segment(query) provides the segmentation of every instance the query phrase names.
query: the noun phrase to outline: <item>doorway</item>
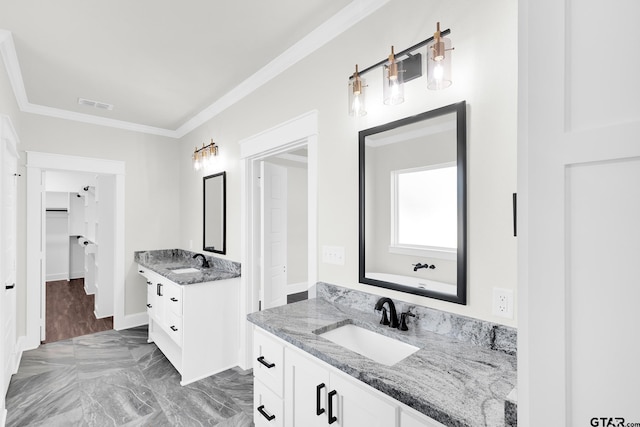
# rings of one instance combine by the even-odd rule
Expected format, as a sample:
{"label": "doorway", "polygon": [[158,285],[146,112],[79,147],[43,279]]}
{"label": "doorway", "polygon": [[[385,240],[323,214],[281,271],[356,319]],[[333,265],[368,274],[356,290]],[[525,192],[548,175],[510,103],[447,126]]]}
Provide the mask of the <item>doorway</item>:
{"label": "doorway", "polygon": [[241,294],[241,322],[247,326],[240,330],[240,359],[243,369],[251,368],[252,334],[251,326],[246,320],[246,314],[260,310],[266,290],[262,289],[264,265],[261,248],[262,242],[262,229],[261,224],[264,220],[262,209],[260,172],[264,161],[273,163],[274,159],[286,160],[289,156],[300,156],[306,150],[306,174],[307,178],[306,219],[306,280],[299,281],[306,289],[298,291],[295,283],[287,283],[290,288],[283,292],[291,292],[298,297],[301,292],[306,292],[309,298],[315,297],[315,285],[317,278],[317,111],[312,111],[246,139],[240,142],[241,174],[241,229],[242,251],[241,259],[243,268]]}
{"label": "doorway", "polygon": [[45,173],[45,283],[42,289],[43,295],[42,317],[43,323],[41,343],[49,343],[107,330],[113,329],[113,313],[106,312],[102,295],[97,295],[96,257],[97,247],[95,235],[89,237],[89,229],[94,226],[97,209],[113,210],[112,200],[107,199],[100,203],[100,208],[96,207],[95,197],[98,192],[97,184],[104,180],[93,174],[51,171]]}
{"label": "doorway", "polygon": [[255,165],[259,167],[260,207],[260,233],[260,242],[256,247],[259,252],[255,255],[262,260],[260,272],[259,310],[295,302],[308,297],[307,271],[308,267],[308,152],[307,147],[303,146],[265,158]]}
{"label": "doorway", "polygon": [[[55,187],[47,188],[47,178],[57,175],[80,174],[93,176],[96,181],[95,186],[100,188],[100,202],[106,209],[91,209],[89,218],[85,218],[84,233],[88,240],[95,242],[99,239],[100,247],[100,261],[95,263],[96,283],[96,293],[94,307],[95,317],[100,318],[113,316],[113,326],[117,329],[124,320],[124,162],[35,152],[27,152],[27,210],[26,227],[27,231],[26,324],[26,338],[23,349],[36,349],[45,338],[46,278],[46,190],[55,191]],[[82,190],[95,197],[95,187],[85,184]]]}

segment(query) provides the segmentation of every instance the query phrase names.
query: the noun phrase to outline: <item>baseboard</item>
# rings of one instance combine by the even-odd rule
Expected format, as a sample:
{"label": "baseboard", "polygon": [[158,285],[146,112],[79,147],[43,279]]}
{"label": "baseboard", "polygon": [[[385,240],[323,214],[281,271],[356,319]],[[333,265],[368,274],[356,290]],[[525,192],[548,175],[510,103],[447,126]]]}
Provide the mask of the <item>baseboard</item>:
{"label": "baseboard", "polygon": [[62,274],[47,274],[45,279],[47,282],[52,281],[70,280],[69,279],[69,275],[64,273],[60,273]]}
{"label": "baseboard", "polygon": [[125,315],[123,319],[116,319],[114,316],[114,330],[123,330],[145,325],[149,323],[148,313],[144,312],[127,315]]}
{"label": "baseboard", "polygon": [[290,294],[302,292],[307,290],[308,288],[308,283],[306,282],[297,282],[299,283],[287,284],[286,286],[286,290],[287,294]]}
{"label": "baseboard", "polygon": [[26,340],[26,336],[20,336],[17,341],[16,344],[16,350],[15,365],[13,368],[13,374],[17,373],[21,362],[21,360],[23,353],[26,349],[25,348]]}
{"label": "baseboard", "polygon": [[[5,408],[0,415],[0,426],[4,427],[6,424],[7,411]],[[5,398],[3,395],[2,397],[3,401]]]}
{"label": "baseboard", "polygon": [[70,279],[84,279],[85,276],[84,271],[80,271],[78,272],[72,272],[70,275]]}

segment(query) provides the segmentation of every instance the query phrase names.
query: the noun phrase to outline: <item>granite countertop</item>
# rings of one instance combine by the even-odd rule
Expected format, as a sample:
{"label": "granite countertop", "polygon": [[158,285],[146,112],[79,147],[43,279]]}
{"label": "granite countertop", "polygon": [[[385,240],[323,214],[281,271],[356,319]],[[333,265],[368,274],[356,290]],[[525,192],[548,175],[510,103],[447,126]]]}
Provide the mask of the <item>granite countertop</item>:
{"label": "granite countertop", "polygon": [[[208,269],[201,266],[201,258],[194,259],[195,252],[179,249],[166,249],[164,250],[138,251],[134,253],[134,261],[141,265],[179,285],[185,285],[236,278],[241,276],[241,272],[240,263],[235,262],[211,256],[204,255],[208,261],[210,266]],[[172,270],[180,268],[187,268],[190,267],[199,270],[196,272],[175,274]]]}
{"label": "granite countertop", "polygon": [[[320,298],[317,298],[249,314],[249,321],[344,372],[447,426],[505,426],[505,400],[516,384],[516,356],[464,342],[459,341],[451,337],[424,330],[413,323],[408,322],[410,330],[404,332],[378,324],[380,314],[372,310],[370,314]],[[420,350],[392,366],[383,365],[316,335],[349,322],[417,346]]]}

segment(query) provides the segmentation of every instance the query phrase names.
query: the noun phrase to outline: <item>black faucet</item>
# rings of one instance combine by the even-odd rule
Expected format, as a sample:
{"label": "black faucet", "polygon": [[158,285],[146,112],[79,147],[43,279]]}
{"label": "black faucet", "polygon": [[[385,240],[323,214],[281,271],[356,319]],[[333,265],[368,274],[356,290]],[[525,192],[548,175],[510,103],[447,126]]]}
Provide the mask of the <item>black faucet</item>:
{"label": "black faucet", "polygon": [[208,261],[203,254],[197,253],[191,258],[195,259],[199,257],[203,258],[202,259],[202,267],[205,268],[209,268],[210,266]]}
{"label": "black faucet", "polygon": [[407,316],[416,317],[415,314],[411,313],[408,311],[401,313],[401,316],[399,329],[403,331],[407,331],[408,329],[406,322],[406,320]]}
{"label": "black faucet", "polygon": [[413,264],[414,268],[413,270],[414,272],[418,270],[419,269],[423,268],[427,269],[427,268],[431,269],[435,269],[436,268],[435,265],[422,264],[418,262],[417,264]]}
{"label": "black faucet", "polygon": [[[375,306],[375,310],[379,311],[383,309],[383,318],[381,323],[385,324],[389,324],[389,327],[394,328],[398,328],[399,324],[395,306],[393,302],[390,298],[384,297],[378,300]],[[389,307],[390,323],[384,323],[385,313],[383,305],[387,303]]]}

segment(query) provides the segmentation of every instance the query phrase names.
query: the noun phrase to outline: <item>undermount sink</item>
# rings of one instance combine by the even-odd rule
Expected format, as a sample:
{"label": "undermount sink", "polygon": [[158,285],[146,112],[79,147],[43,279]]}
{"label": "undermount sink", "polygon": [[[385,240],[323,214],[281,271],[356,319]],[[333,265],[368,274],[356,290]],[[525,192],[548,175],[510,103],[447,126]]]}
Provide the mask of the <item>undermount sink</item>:
{"label": "undermount sink", "polygon": [[176,274],[195,273],[200,272],[200,270],[196,268],[190,267],[179,267],[181,268],[171,269],[170,270],[171,272]]}
{"label": "undermount sink", "polygon": [[341,346],[387,366],[392,366],[419,350],[418,347],[411,345],[352,324],[347,324],[320,334],[318,335]]}

